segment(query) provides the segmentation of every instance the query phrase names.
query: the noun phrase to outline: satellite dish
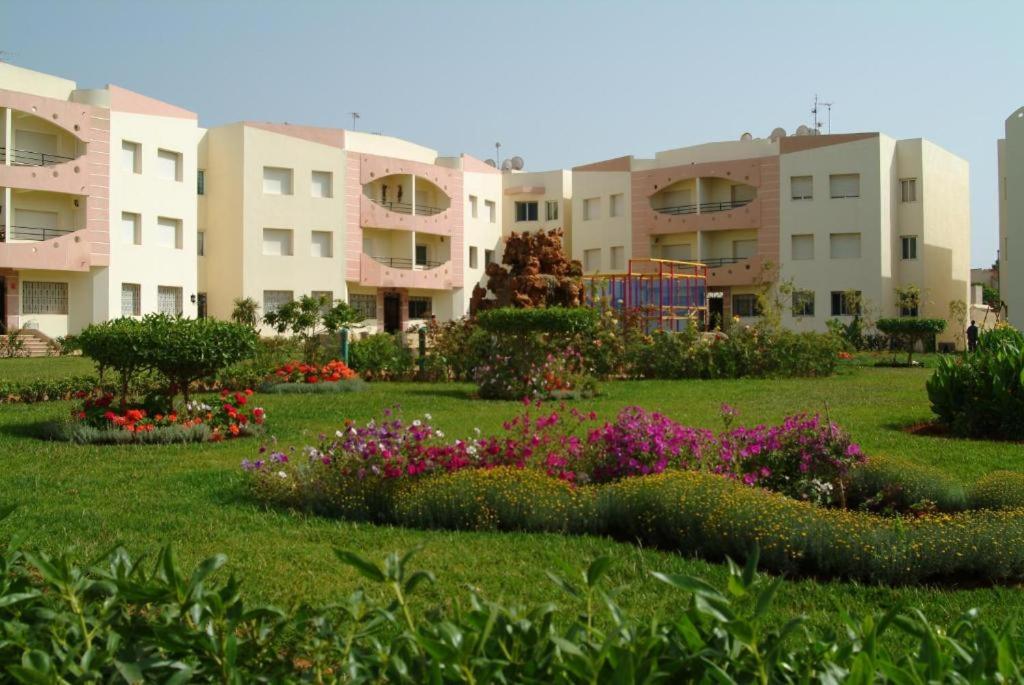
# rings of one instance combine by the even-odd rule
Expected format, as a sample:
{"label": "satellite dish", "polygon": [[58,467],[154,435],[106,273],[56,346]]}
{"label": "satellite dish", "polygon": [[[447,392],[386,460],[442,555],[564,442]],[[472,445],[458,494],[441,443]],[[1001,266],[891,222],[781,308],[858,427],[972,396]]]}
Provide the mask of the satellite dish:
{"label": "satellite dish", "polygon": [[786,137],[786,131],[781,127],[777,127],[773,129],[769,137],[772,142],[774,142],[782,138]]}
{"label": "satellite dish", "polygon": [[522,170],[524,166],[524,161],[520,156],[515,156],[511,158],[511,166],[513,170]]}
{"label": "satellite dish", "polygon": [[805,136],[810,134],[810,128],[802,124],[796,129],[795,136]]}
{"label": "satellite dish", "polygon": [[497,167],[497,165],[494,159],[485,159],[485,164],[495,168]]}
{"label": "satellite dish", "polygon": [[512,164],[511,160],[507,159],[502,162],[501,166],[501,170],[504,171],[510,171],[512,168]]}
{"label": "satellite dish", "polygon": [[753,135],[749,132],[744,132],[740,137],[740,141],[744,141],[744,142],[753,140]]}

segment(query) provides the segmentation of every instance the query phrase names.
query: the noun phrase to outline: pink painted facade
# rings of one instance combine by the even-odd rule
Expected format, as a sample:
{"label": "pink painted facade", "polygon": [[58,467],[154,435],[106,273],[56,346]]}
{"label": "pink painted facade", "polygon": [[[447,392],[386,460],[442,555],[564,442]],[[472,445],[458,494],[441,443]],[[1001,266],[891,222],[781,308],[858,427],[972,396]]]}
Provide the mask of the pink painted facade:
{"label": "pink painted facade", "polygon": [[420,269],[412,269],[392,268],[377,261],[368,255],[360,253],[360,268],[359,285],[386,288],[395,288],[441,290],[448,290],[459,285],[453,278],[453,263],[451,259],[436,267]]}

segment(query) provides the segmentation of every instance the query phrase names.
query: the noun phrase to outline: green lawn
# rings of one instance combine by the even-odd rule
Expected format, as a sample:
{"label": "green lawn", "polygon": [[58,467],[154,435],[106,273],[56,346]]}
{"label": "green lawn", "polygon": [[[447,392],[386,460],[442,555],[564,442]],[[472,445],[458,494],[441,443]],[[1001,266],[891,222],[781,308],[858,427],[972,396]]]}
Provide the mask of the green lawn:
{"label": "green lawn", "polygon": [[[55,551],[72,545],[81,559],[90,558],[119,543],[141,553],[172,542],[186,564],[218,551],[230,555],[229,570],[241,577],[250,596],[279,603],[333,600],[362,583],[332,558],[331,546],[341,546],[372,556],[423,544],[419,564],[436,572],[440,582],[419,601],[436,602],[463,595],[467,583],[481,588],[487,596],[512,601],[565,600],[544,575],[564,562],[579,567],[598,554],[609,553],[618,560],[611,579],[625,586],[622,603],[635,612],[671,612],[679,597],[648,577],[648,570],[695,573],[719,582],[726,576],[721,566],[597,538],[548,535],[430,532],[363,525],[265,510],[248,499],[239,472],[239,462],[257,451],[255,441],[172,447],[82,447],[42,442],[32,436],[32,425],[68,413],[72,404],[0,405],[0,501],[17,510],[0,524],[0,538],[20,530],[31,544]],[[826,411],[851,432],[869,454],[887,454],[941,467],[969,482],[993,468],[1024,470],[1024,445],[960,441],[907,435],[897,427],[930,417],[923,385],[930,370],[845,367],[837,377],[822,380],[666,381],[605,383],[602,396],[585,404],[607,418],[630,403],[661,411],[690,424],[719,428],[718,410],[723,401],[738,407],[743,422],[773,421],[792,411]],[[410,419],[427,411],[449,436],[468,435],[474,426],[492,432],[519,409],[516,403],[476,401],[467,385],[373,384],[365,393],[309,396],[263,395],[256,398],[267,408],[271,430],[283,445],[301,445],[321,431],[332,431],[347,417],[363,421],[396,402]],[[1024,611],[1024,600],[1016,588],[949,589],[876,587],[847,583],[800,580],[785,584],[779,598],[778,619],[805,612],[817,625],[834,626],[836,609],[882,608],[901,601],[921,605],[932,618],[946,620],[974,606],[999,621]],[[40,373],[37,360],[3,361],[2,373]]]}
{"label": "green lawn", "polygon": [[47,378],[55,378],[69,376],[95,374],[95,366],[90,360],[80,356],[64,356],[62,357],[40,357],[32,358],[0,359],[0,382],[9,381],[29,381]]}

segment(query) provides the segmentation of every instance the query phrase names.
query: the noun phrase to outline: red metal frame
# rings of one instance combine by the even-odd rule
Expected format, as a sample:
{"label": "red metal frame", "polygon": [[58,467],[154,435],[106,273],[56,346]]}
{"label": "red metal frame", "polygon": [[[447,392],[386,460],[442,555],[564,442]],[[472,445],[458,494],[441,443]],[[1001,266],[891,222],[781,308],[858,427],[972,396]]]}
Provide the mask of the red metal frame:
{"label": "red metal frame", "polygon": [[612,299],[610,305],[616,309],[624,309],[635,312],[641,317],[647,330],[660,329],[679,330],[696,317],[702,322],[707,316],[707,283],[708,267],[702,263],[648,258],[649,259],[630,259],[626,273],[598,274],[584,277],[585,285],[585,298],[588,304],[595,305],[600,300],[596,292],[603,284],[606,296]]}

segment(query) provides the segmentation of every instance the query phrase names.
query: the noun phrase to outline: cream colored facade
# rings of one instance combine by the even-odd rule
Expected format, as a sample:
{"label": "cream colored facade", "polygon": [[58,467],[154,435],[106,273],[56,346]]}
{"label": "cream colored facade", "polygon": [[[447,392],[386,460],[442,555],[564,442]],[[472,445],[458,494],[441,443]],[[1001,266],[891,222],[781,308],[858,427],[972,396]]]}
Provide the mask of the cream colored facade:
{"label": "cream colored facade", "polygon": [[1010,323],[1019,328],[1024,326],[1024,106],[1009,115],[1005,122],[1005,138],[998,140],[999,222],[1000,250],[999,255],[999,282],[1000,296],[1007,306],[1007,316]]}

